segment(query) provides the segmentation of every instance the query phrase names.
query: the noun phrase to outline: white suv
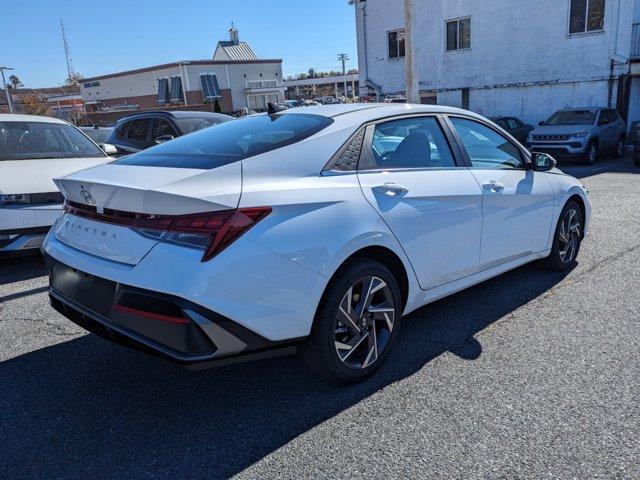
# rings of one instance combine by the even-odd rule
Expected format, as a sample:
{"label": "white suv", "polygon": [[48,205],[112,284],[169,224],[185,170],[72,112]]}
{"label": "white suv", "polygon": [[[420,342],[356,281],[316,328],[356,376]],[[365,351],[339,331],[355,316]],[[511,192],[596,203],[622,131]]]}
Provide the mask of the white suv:
{"label": "white suv", "polygon": [[111,159],[93,142],[73,125],[58,119],[27,115],[0,114],[0,256],[38,250],[49,228],[60,214],[63,198],[52,180],[53,177],[64,175],[107,162]]}

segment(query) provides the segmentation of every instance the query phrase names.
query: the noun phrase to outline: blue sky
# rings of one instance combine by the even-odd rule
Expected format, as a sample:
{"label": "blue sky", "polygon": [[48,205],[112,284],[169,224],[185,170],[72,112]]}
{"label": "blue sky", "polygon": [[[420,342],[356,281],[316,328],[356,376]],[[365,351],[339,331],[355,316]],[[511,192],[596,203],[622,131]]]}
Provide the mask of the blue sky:
{"label": "blue sky", "polygon": [[69,43],[74,70],[87,77],[173,61],[211,58],[217,41],[228,38],[228,30],[232,21],[239,30],[240,40],[247,40],[260,58],[282,58],[284,75],[303,72],[311,68],[321,70],[338,69],[337,53],[349,53],[349,67],[357,67],[354,9],[348,5],[346,0],[329,0],[313,3],[289,0],[182,0],[176,3],[162,0],[119,0],[99,1],[35,0],[3,1],[0,18],[0,64],[16,68],[15,72],[27,87],[43,87],[61,84],[66,77],[66,66],[59,22],[63,19]]}

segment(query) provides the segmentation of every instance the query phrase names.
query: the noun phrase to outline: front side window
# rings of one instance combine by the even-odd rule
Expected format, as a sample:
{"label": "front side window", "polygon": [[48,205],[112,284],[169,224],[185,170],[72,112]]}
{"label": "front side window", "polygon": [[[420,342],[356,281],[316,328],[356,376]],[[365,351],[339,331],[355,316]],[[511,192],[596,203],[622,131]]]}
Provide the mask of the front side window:
{"label": "front side window", "polygon": [[570,0],[570,7],[569,30],[569,34],[583,33],[596,31],[600,31],[604,29],[605,0]]}
{"label": "front side window", "polygon": [[371,145],[371,165],[366,168],[387,169],[412,168],[444,168],[456,166],[448,144],[436,118],[432,117],[416,117],[377,124],[374,129]]}
{"label": "front side window", "polygon": [[452,20],[446,22],[446,50],[450,51],[470,49],[471,47],[470,43],[471,37],[471,18],[467,16],[467,18]]}
{"label": "front side window", "polygon": [[593,109],[587,110],[561,110],[553,114],[545,123],[548,125],[594,125],[597,115],[597,110]]}
{"label": "front side window", "polygon": [[156,146],[114,162],[113,164],[183,168],[211,169],[280,148],[300,141],[318,132],[334,122],[331,118],[310,114],[278,114],[250,116],[220,124],[213,128],[207,128]]}
{"label": "front side window", "polygon": [[399,30],[393,31],[387,33],[388,39],[388,58],[392,59],[405,57],[405,32],[403,28]]}
{"label": "front side window", "polygon": [[146,142],[151,120],[152,119],[146,118],[144,119],[134,120],[129,128],[127,136],[129,140],[140,142]]}
{"label": "front side window", "polygon": [[61,158],[98,157],[103,157],[104,153],[83,134],[71,125],[63,124],[39,122],[21,122],[7,121],[0,123],[0,161],[7,160],[15,160]]}
{"label": "front side window", "polygon": [[522,168],[524,165],[521,153],[518,148],[501,135],[489,127],[475,121],[453,117],[450,119],[457,132],[468,155],[473,167],[507,169]]}
{"label": "front side window", "polygon": [[170,122],[162,118],[156,119],[155,124],[153,135],[154,142],[158,137],[166,136],[170,136],[177,137],[178,135],[173,127]]}
{"label": "front side window", "polygon": [[617,121],[618,121],[618,115],[616,111],[614,110],[603,110],[601,114],[601,120],[606,119],[609,123],[613,123]]}

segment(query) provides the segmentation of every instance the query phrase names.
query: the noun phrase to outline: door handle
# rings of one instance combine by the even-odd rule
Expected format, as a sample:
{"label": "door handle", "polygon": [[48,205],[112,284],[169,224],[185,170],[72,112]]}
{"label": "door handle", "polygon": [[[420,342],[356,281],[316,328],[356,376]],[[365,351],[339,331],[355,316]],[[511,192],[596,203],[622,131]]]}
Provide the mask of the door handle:
{"label": "door handle", "polygon": [[383,185],[381,185],[372,187],[372,191],[375,193],[382,194],[386,195],[390,197],[400,197],[406,194],[409,190],[405,187],[401,185],[397,184],[393,182],[387,182]]}
{"label": "door handle", "polygon": [[484,190],[487,190],[493,193],[499,193],[503,191],[504,189],[504,184],[501,183],[497,181],[492,180],[482,185]]}

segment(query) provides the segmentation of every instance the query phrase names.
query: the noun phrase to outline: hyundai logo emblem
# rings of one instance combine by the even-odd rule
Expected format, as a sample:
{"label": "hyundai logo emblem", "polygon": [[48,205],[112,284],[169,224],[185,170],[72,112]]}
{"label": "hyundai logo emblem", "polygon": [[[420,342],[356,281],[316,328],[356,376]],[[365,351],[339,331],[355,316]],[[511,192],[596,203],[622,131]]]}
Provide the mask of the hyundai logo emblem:
{"label": "hyundai logo emblem", "polygon": [[92,194],[88,191],[83,188],[84,189],[81,189],[80,193],[83,199],[86,203],[91,205],[95,205],[96,201]]}

